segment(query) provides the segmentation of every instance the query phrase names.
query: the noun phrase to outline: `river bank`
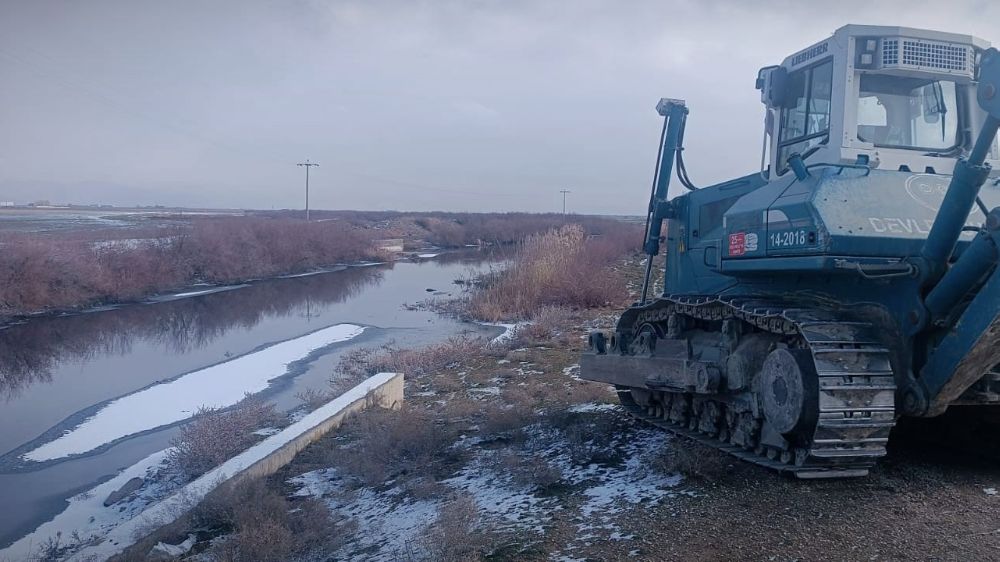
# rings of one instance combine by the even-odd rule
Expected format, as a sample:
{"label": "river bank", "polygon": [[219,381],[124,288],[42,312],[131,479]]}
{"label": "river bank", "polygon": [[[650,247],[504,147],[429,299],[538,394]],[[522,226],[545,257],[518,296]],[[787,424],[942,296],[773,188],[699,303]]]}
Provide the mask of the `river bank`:
{"label": "river bank", "polygon": [[[681,477],[670,473],[644,474],[644,466],[652,461],[644,450],[662,446],[667,437],[633,423],[593,422],[593,415],[604,415],[614,394],[606,387],[576,380],[572,364],[555,368],[578,352],[584,334],[592,327],[611,321],[609,313],[622,305],[636,288],[625,273],[640,269],[640,260],[626,254],[629,245],[589,238],[579,227],[570,226],[528,239],[504,266],[473,278],[472,290],[442,308],[481,320],[523,320],[515,325],[501,322],[505,334],[493,338],[455,337],[425,346],[365,346],[343,356],[335,371],[344,382],[359,380],[378,372],[405,372],[407,399],[399,412],[369,412],[348,421],[342,434],[330,436],[308,448],[266,487],[265,497],[290,498],[289,511],[313,513],[315,529],[333,540],[314,545],[294,540],[293,523],[263,512],[244,522],[204,513],[195,517],[198,528],[189,553],[245,559],[261,555],[260,535],[273,536],[265,548],[278,559],[307,559],[313,554],[353,560],[437,559],[475,559],[491,548],[515,557],[530,555],[538,536],[565,507],[557,497],[573,489],[593,498],[582,508],[589,513],[608,510],[615,501],[658,502],[674,495]],[[210,512],[236,513],[254,509],[241,491],[231,498],[232,505],[211,508]],[[159,534],[134,548],[127,557],[142,556],[159,540],[175,544],[187,539]],[[617,437],[596,444],[585,437],[587,433],[613,431]],[[642,492],[632,494],[629,482],[639,478],[648,484]],[[612,518],[602,515],[603,532],[615,534]],[[317,502],[326,507],[329,518],[315,516]],[[286,529],[276,536],[264,528]],[[479,523],[493,529],[486,537]],[[452,527],[431,524],[446,519]]]}
{"label": "river bank", "polygon": [[386,261],[397,257],[397,252],[385,250],[387,238],[406,250],[511,244],[531,235],[569,223],[580,224],[591,235],[606,235],[626,227],[621,221],[594,217],[517,213],[483,214],[316,211],[316,220],[307,222],[283,212],[244,212],[244,216],[152,213],[119,214],[109,218],[89,216],[85,222],[76,217],[39,209],[18,211],[31,215],[0,233],[0,322],[13,322],[28,317],[96,309],[145,300],[155,296],[197,291],[290,275],[305,275],[343,264]]}
{"label": "river bank", "polygon": [[[113,422],[116,403],[125,413],[143,410],[143,393],[158,388],[164,391],[183,381],[211,380],[244,357],[254,365],[232,371],[226,385],[213,385],[232,397],[242,398],[244,391],[255,391],[285,413],[301,407],[308,392],[328,388],[333,366],[356,346],[389,344],[419,345],[476,329],[468,324],[405,306],[437,294],[443,296],[459,288],[451,283],[490,259],[488,254],[473,250],[417,260],[258,282],[242,288],[149,304],[128,305],[112,310],[62,317],[38,318],[0,331],[0,395],[5,401],[0,420],[6,431],[0,438],[0,454],[7,470],[0,470],[0,500],[9,508],[0,515],[0,545],[8,544],[66,507],[66,499],[169,446],[178,433],[176,423],[147,420],[123,433],[92,432],[88,428],[126,427]],[[329,327],[350,324],[364,329],[346,340],[305,345],[310,334],[321,334]],[[169,397],[191,395],[171,392],[161,402],[191,416],[199,405],[223,406],[231,397],[212,404],[211,394],[194,394],[206,400],[185,405]],[[300,351],[265,362],[259,353],[272,354],[283,345],[302,346]],[[23,456],[42,447],[54,454],[40,462]],[[85,430],[89,436],[86,452],[80,450]],[[500,329],[483,329],[494,336]]]}
{"label": "river bank", "polygon": [[[253,559],[265,530],[279,528],[287,533],[269,533],[268,552],[291,553],[280,559],[397,560],[727,560],[992,559],[1000,543],[992,521],[999,512],[1000,472],[975,454],[929,442],[902,422],[894,432],[888,455],[864,480],[796,481],[633,420],[618,403],[610,386],[586,382],[575,376],[589,330],[614,326],[619,307],[590,307],[532,316],[531,324],[522,324],[502,346],[460,339],[412,349],[374,348],[353,358],[363,372],[389,365],[407,368],[406,405],[398,412],[365,411],[348,422],[339,433],[309,446],[279,473],[201,513],[198,536],[179,559],[211,560],[223,553],[233,559]],[[308,513],[319,524],[303,537],[322,535],[326,541],[297,540],[293,522],[280,520],[248,497],[271,498],[286,510]],[[479,285],[481,293],[509,294],[510,284],[522,278],[539,279],[529,263]],[[642,260],[631,258],[619,267],[633,296],[641,284]],[[177,545],[190,535],[181,533],[154,539]],[[139,560],[153,545],[145,542],[132,552]],[[241,509],[253,515],[247,519],[230,516]]]}

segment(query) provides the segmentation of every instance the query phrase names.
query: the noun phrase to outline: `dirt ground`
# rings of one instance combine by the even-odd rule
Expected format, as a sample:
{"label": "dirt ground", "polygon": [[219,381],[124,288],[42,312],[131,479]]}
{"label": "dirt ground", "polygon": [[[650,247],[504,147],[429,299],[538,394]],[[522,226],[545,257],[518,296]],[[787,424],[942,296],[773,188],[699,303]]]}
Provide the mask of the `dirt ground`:
{"label": "dirt ground", "polygon": [[[298,560],[414,561],[543,560],[566,562],[609,560],[1000,560],[1000,468],[970,448],[929,438],[925,426],[903,423],[893,432],[888,453],[867,477],[842,480],[796,480],[738,460],[628,417],[609,386],[578,379],[578,361],[589,329],[612,327],[616,309],[577,311],[551,311],[504,343],[452,341],[421,350],[370,350],[348,366],[362,376],[366,368],[406,372],[405,405],[400,411],[368,410],[348,420],[341,429],[313,444],[265,483],[268,493],[294,506],[288,513],[328,511],[330,521],[307,517],[306,529],[326,539],[310,550],[293,543],[282,546]],[[244,548],[258,548],[263,521],[204,535],[209,548],[194,548],[190,560],[218,560],[212,549],[229,543],[230,560],[259,560]]]}
{"label": "dirt ground", "polygon": [[[439,544],[441,557],[429,556],[426,541],[393,552],[343,549],[334,559],[564,560],[1000,560],[1000,472],[996,465],[963,451],[924,442],[913,431],[896,434],[889,454],[867,478],[824,481],[797,481],[742,462],[681,438],[653,438],[661,431],[630,420],[602,386],[574,379],[574,370],[581,347],[583,327],[570,337],[518,348],[499,357],[461,357],[446,368],[408,380],[407,409],[430,416],[433,423],[453,430],[458,442],[474,442],[473,449],[506,459],[500,464],[482,465],[482,455],[456,455],[437,460],[433,472],[412,465],[385,476],[391,485],[352,484],[346,487],[399,498],[421,488],[429,498],[453,497],[456,490],[476,501],[480,515],[498,536],[463,550]],[[354,446],[381,446],[349,423],[345,435],[332,436],[317,444],[272,480],[274,485],[294,495],[296,487],[288,483],[300,474],[332,466],[342,474],[359,470],[335,459]],[[519,494],[535,497],[526,525],[510,524],[511,515],[482,504],[502,503]],[[468,485],[493,488],[493,496],[453,486],[455,476],[471,472],[494,470],[495,480],[463,480]],[[539,449],[533,432],[544,432],[545,423],[559,428],[563,437]],[[494,402],[519,412],[515,420],[489,420]],[[316,495],[344,507],[342,479],[338,485]],[[590,448],[581,462],[560,464],[566,450],[572,458],[582,442]],[[558,410],[580,412],[571,420],[552,416]],[[594,502],[595,495],[613,489],[607,503]],[[512,484],[503,473],[529,474]],[[587,467],[608,467],[599,477]],[[425,530],[435,528],[433,516],[427,516]],[[396,508],[417,505],[401,499]],[[446,511],[443,503],[437,507],[439,520]],[[546,467],[558,469],[555,476],[548,475]],[[362,524],[363,534],[375,530]],[[453,532],[472,533],[471,527]]]}
{"label": "dirt ground", "polygon": [[[803,481],[786,478],[749,464],[722,459],[712,451],[700,451],[714,467],[689,483],[696,493],[650,509],[636,508],[623,515],[622,529],[635,537],[628,549],[613,543],[595,544],[583,554],[585,558],[599,560],[636,559],[659,560],[1000,560],[1000,499],[995,494],[1000,475],[996,465],[967,454],[917,442],[894,446],[868,478],[824,481]],[[681,441],[674,446],[702,449],[699,445]]]}

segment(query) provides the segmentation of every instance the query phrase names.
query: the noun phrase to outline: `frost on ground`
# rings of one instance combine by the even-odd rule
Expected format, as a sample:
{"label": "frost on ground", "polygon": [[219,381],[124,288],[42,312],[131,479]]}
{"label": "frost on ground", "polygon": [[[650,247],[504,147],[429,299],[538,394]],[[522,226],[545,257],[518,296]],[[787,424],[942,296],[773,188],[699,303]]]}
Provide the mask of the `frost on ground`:
{"label": "frost on ground", "polygon": [[603,403],[586,403],[573,406],[568,409],[569,412],[576,413],[581,413],[605,411],[617,409],[619,407],[615,404]]}
{"label": "frost on ground", "polygon": [[423,478],[427,475],[397,475],[380,485],[355,487],[351,476],[334,467],[314,470],[288,480],[298,495],[323,499],[334,514],[356,521],[359,530],[334,557],[347,560],[392,560],[428,557],[426,540],[450,501],[458,497],[470,498],[478,510],[478,527],[505,538],[501,543],[515,544],[521,552],[531,551],[546,540],[546,535],[554,526],[554,517],[574,522],[575,536],[561,545],[560,555],[569,556],[573,551],[599,540],[625,540],[632,538],[617,525],[624,511],[639,505],[654,507],[679,493],[680,476],[666,472],[656,460],[670,444],[667,434],[635,424],[618,407],[591,404],[551,416],[543,413],[519,431],[519,436],[505,441],[501,436],[460,438],[450,448],[464,454],[464,462],[451,475],[436,482],[445,485],[428,498],[412,493],[413,485],[405,479]]}
{"label": "frost on ground", "polygon": [[230,406],[240,401],[248,393],[256,393],[267,388],[271,380],[286,374],[290,364],[308,357],[312,352],[335,343],[351,339],[359,335],[365,328],[349,324],[339,324],[238,357],[182,376],[112,401],[71,430],[23,455],[25,460],[41,462],[88,452],[124,437],[187,419],[196,413],[200,407],[220,408]]}
{"label": "frost on ground", "polygon": [[562,371],[564,375],[569,377],[577,381],[583,380],[579,376],[580,368],[579,364],[575,364],[564,368]]}
{"label": "frost on ground", "polygon": [[295,495],[322,499],[333,513],[343,517],[343,523],[356,522],[361,531],[356,533],[332,558],[340,560],[355,560],[392,561],[404,559],[421,550],[420,539],[422,532],[437,519],[440,501],[405,497],[400,489],[394,487],[380,493],[370,488],[352,489],[334,469],[319,469],[290,479],[289,483],[300,488]]}

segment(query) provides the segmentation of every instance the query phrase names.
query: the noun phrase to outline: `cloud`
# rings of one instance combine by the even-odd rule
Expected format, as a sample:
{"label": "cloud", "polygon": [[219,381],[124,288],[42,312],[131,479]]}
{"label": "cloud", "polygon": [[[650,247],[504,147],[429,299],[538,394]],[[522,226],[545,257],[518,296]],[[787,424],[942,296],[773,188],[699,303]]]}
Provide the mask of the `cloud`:
{"label": "cloud", "polygon": [[889,2],[743,2],[676,0],[621,3],[604,0],[567,2],[489,1],[245,1],[193,2],[41,0],[0,5],[0,192],[0,200],[48,198],[74,201],[271,208],[300,206],[301,171],[293,163],[308,157],[323,164],[312,177],[314,204],[318,208],[500,210],[558,210],[558,189],[571,188],[570,208],[580,212],[643,213],[661,123],[652,108],[660,97],[685,97],[691,107],[686,154],[691,177],[704,185],[753,171],[758,166],[762,111],[752,82],[758,70],[852,22],[930,27],[988,37],[1000,8],[986,1],[942,6]]}

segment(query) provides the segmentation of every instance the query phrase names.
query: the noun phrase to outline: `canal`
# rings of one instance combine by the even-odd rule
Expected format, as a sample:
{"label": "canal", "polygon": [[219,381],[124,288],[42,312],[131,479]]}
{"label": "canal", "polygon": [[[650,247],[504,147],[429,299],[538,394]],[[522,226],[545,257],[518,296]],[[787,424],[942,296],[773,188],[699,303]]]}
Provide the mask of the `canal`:
{"label": "canal", "polygon": [[203,406],[227,406],[249,393],[259,394],[286,412],[300,406],[303,391],[326,389],[342,354],[354,348],[394,342],[401,347],[417,346],[467,332],[495,335],[498,329],[473,325],[406,305],[457,294],[462,290],[454,281],[484,264],[484,254],[474,251],[445,254],[412,262],[350,267],[326,273],[256,282],[231,290],[204,293],[191,291],[151,302],[69,316],[37,318],[0,330],[0,487],[0,550],[65,509],[68,498],[91,487],[151,454],[168,447],[180,423]]}

